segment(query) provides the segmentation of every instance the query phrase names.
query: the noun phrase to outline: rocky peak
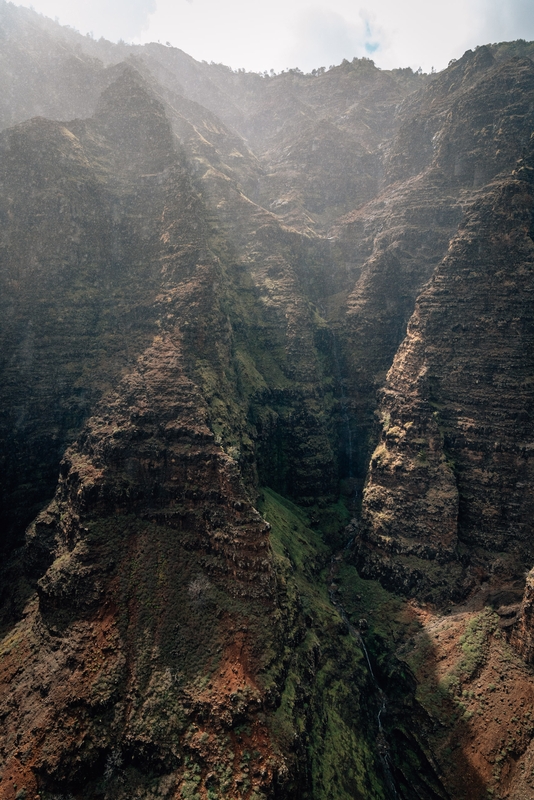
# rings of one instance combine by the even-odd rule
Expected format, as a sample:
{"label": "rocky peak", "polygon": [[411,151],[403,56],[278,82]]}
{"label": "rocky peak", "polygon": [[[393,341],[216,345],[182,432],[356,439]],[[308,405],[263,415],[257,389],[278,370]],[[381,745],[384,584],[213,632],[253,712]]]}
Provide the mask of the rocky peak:
{"label": "rocky peak", "polygon": [[162,103],[154,97],[138,72],[128,65],[118,71],[118,77],[103,92],[96,109],[94,119],[100,133],[108,140],[113,152],[119,168],[138,173],[152,174],[161,173],[174,157],[174,143],[171,128]]}

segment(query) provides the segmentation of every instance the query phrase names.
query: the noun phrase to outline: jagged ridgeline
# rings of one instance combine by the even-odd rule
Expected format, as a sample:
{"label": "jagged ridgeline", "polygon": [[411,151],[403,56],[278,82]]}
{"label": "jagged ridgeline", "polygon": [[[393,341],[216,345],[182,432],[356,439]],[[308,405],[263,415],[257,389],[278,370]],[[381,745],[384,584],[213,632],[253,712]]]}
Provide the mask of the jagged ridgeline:
{"label": "jagged ridgeline", "polygon": [[98,42],[19,7],[0,1],[0,550],[2,554],[0,672],[0,798],[216,800],[471,800],[532,797],[532,575],[532,519],[534,356],[533,274],[534,45],[523,41],[479,47],[434,76],[378,69],[366,58],[304,76],[297,69],[269,77],[197,62],[176,48]]}

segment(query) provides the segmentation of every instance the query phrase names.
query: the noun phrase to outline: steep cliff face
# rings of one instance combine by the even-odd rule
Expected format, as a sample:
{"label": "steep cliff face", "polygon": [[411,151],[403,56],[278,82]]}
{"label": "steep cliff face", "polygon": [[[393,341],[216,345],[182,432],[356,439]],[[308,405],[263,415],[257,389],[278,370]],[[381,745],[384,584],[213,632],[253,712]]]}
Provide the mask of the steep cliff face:
{"label": "steep cliff face", "polygon": [[489,182],[502,170],[509,173],[527,145],[534,125],[532,117],[532,60],[514,59],[503,63],[493,58],[489,48],[480,48],[474,53],[470,51],[425,87],[412,94],[398,110],[398,132],[390,141],[384,165],[386,188],[368,204],[343,218],[332,230],[337,246],[355,281],[347,295],[343,331],[346,347],[348,395],[354,410],[354,440],[362,442],[358,466],[360,481],[365,475],[369,457],[368,443],[373,431],[376,391],[383,386],[385,376],[402,341],[417,297],[445,255],[458,224],[483,185]]}
{"label": "steep cliff face", "polygon": [[[38,517],[28,531],[28,558],[34,568],[40,566],[42,553],[53,552],[53,562],[38,581],[38,604],[30,602],[23,620],[12,633],[4,655],[3,681],[9,686],[22,656],[25,665],[16,682],[26,699],[4,706],[3,778],[31,791],[59,786],[99,797],[104,785],[107,796],[117,796],[115,782],[120,783],[120,796],[143,782],[143,773],[158,783],[165,774],[167,793],[187,784],[189,772],[203,770],[202,783],[221,793],[232,791],[245,776],[233,775],[232,764],[246,749],[256,754],[247,762],[252,788],[269,788],[284,762],[274,756],[267,727],[257,718],[267,695],[257,676],[271,666],[278,628],[265,625],[275,607],[275,584],[266,523],[250,504],[234,461],[221,450],[207,424],[207,409],[197,389],[184,373],[179,334],[165,330],[141,356],[136,367],[91,417],[77,445],[66,452],[55,500]],[[223,760],[220,754],[230,746],[228,733],[241,724],[251,728]],[[127,780],[117,781],[123,758],[132,768]],[[24,730],[15,750],[12,737]],[[188,742],[186,755],[181,740]]]}
{"label": "steep cliff face", "polygon": [[[530,377],[533,329],[530,297],[532,292],[532,168],[528,159],[512,178],[491,184],[475,203],[426,290],[420,296],[405,339],[395,357],[381,399],[382,441],[374,452],[364,495],[360,564],[372,574],[377,550],[389,555],[376,558],[377,569],[389,573],[400,591],[424,591],[442,585],[445,594],[453,589],[447,569],[457,572],[462,563],[483,574],[500,573],[510,578],[519,575],[532,559],[532,504],[527,487],[532,482],[530,448],[532,438]],[[439,570],[439,562],[456,562],[456,566]]]}
{"label": "steep cliff face", "polygon": [[[4,547],[12,550],[32,493],[40,504],[52,485],[36,478],[36,459],[52,471],[73,433],[80,433],[63,458],[55,498],[28,527],[23,555],[4,572],[11,583],[4,607],[5,638],[2,653],[2,793],[7,798],[25,792],[72,792],[94,797],[208,792],[217,796],[329,795],[334,785],[341,798],[383,787],[369,741],[373,727],[360,692],[367,680],[358,643],[347,641],[326,596],[311,585],[328,553],[306,521],[273,500],[273,540],[280,539],[279,553],[273,556],[267,523],[252,506],[259,474],[300,497],[332,494],[334,457],[320,398],[322,368],[313,333],[324,324],[315,320],[293,263],[302,261],[302,238],[243,196],[228,164],[225,175],[196,146],[199,126],[210,116],[184,103],[169,115],[178,124],[196,115],[189,141],[193,170],[184,161],[162,107],[140,75],[129,67],[117,69],[92,118],[65,124],[36,119],[4,133],[6,229],[4,256],[5,305],[5,408],[18,419],[5,419],[5,462],[14,479],[3,508],[14,532]],[[348,673],[357,675],[350,705],[363,713],[339,716],[334,651],[343,653]],[[350,776],[321,777],[334,752],[351,766]],[[73,421],[63,410],[79,389],[84,401]],[[300,685],[303,674],[320,676],[323,693]],[[307,545],[296,553],[286,535],[289,525]],[[227,201],[216,216],[206,210],[207,203]],[[26,326],[35,320],[36,336],[28,346]],[[335,723],[323,731],[322,718],[330,713]],[[321,653],[316,641],[325,634],[329,642]],[[35,315],[44,297],[47,311]]]}
{"label": "steep cliff face", "polygon": [[127,71],[105,95],[96,117],[89,123],[61,124],[38,118],[3,133],[1,211],[4,222],[1,241],[2,277],[2,438],[5,444],[2,454],[2,537],[11,546],[40,503],[54,492],[58,458],[102,393],[109,389],[155,331],[155,299],[160,286],[161,259],[172,254],[161,247],[160,217],[171,208],[182,221],[182,234],[192,252],[199,244],[198,221],[193,206],[196,199],[175,151],[171,131],[161,106],[147,94]]}
{"label": "steep cliff face", "polygon": [[512,633],[511,641],[522,657],[527,664],[532,664],[534,652],[533,647],[533,606],[532,599],[533,579],[532,570],[527,574],[524,593],[514,631]]}
{"label": "steep cliff face", "polygon": [[[0,796],[107,798],[398,798],[423,800],[529,796],[532,759],[531,580],[523,574],[532,567],[532,363],[533,168],[529,142],[534,126],[532,44],[521,42],[478,48],[433,77],[377,69],[365,58],[305,76],[293,70],[270,78],[197,62],[174,48],[100,43],[4,3],[0,7],[4,40],[0,66],[18,101],[3,100],[0,147],[0,371],[3,583],[0,658]],[[45,49],[49,55],[37,80],[17,82],[21,63],[29,75]]]}
{"label": "steep cliff face", "polygon": [[532,62],[530,58],[514,57],[503,62],[493,55],[493,48],[486,46],[468,52],[428,85],[409,97],[399,110],[399,131],[389,151],[385,170],[388,182],[403,180],[412,175],[417,175],[431,164],[438,164],[451,184],[468,188],[481,186],[504,169],[509,169],[517,158],[518,150],[530,135],[533,121],[530,104],[524,102],[532,90]]}

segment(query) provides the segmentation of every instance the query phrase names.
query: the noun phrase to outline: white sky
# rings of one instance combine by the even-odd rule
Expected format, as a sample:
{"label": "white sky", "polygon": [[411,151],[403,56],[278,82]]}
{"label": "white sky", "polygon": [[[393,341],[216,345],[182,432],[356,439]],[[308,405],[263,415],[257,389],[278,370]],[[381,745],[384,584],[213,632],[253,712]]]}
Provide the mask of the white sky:
{"label": "white sky", "polygon": [[380,68],[421,67],[425,72],[446,67],[450,59],[460,57],[465,50],[485,43],[516,39],[534,40],[534,0],[311,0],[130,0],[32,0],[31,4],[35,10],[86,33],[116,41],[120,38],[138,43],[154,41],[168,42],[200,60],[221,62],[231,67],[257,71],[298,67],[306,72],[313,68],[340,63],[343,58],[370,56]]}

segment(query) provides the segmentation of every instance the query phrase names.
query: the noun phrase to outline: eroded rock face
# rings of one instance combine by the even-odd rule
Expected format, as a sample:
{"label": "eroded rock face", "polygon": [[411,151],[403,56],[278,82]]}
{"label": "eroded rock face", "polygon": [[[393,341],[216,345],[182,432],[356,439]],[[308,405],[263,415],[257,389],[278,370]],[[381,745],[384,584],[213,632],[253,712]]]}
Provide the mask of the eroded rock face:
{"label": "eroded rock face", "polygon": [[[7,227],[4,240],[5,324],[5,408],[13,415],[21,403],[25,414],[5,419],[6,461],[15,477],[5,500],[6,515],[24,508],[24,475],[34,473],[38,457],[52,470],[58,455],[31,437],[31,430],[63,447],[78,434],[64,456],[55,497],[28,527],[23,554],[5,572],[16,591],[5,599],[4,620],[9,632],[2,651],[2,771],[6,798],[19,790],[117,796],[156,790],[168,797],[196,789],[224,796],[255,793],[261,797],[308,791],[312,781],[300,759],[319,769],[322,747],[311,758],[298,715],[312,703],[319,716],[304,712],[313,731],[330,703],[307,682],[296,707],[281,695],[294,693],[303,671],[312,676],[332,666],[314,645],[317,635],[330,627],[329,637],[357,672],[360,654],[355,644],[344,645],[339,624],[305,615],[289,566],[276,574],[268,525],[255,508],[258,474],[271,475],[273,453],[280,453],[279,486],[301,497],[329,496],[335,479],[332,434],[321,406],[323,369],[314,336],[319,325],[301,288],[302,237],[242,195],[235,179],[211,166],[190,129],[189,152],[197,162],[197,188],[162,107],[145,80],[131,67],[118,67],[92,118],[66,123],[37,119],[5,132],[4,166]],[[50,299],[29,345],[23,327],[43,296]],[[357,785],[376,779],[372,758],[357,744],[354,767],[368,764]],[[365,740],[366,717],[340,721],[357,743]],[[68,429],[63,410],[80,389],[85,402]],[[10,517],[15,533],[4,545],[9,550],[22,524],[16,513]],[[221,203],[220,219],[210,218],[205,201]],[[202,112],[185,103],[182,111],[201,124]],[[190,122],[175,108],[169,116],[185,129]],[[45,480],[33,488],[41,499],[49,489]],[[29,457],[23,460],[17,434],[26,444]],[[52,430],[49,415],[54,413],[62,424]],[[280,705],[281,729],[271,723]],[[24,345],[29,358],[15,358]]]}
{"label": "eroded rock face", "polygon": [[[269,790],[284,761],[274,757],[269,732],[258,716],[268,697],[257,675],[271,666],[267,655],[277,638],[276,627],[265,626],[276,605],[274,572],[268,537],[269,527],[250,504],[234,461],[221,450],[208,426],[206,407],[197,389],[184,374],[179,339],[163,333],[139,360],[138,366],[100,406],[87,425],[78,444],[66,452],[56,497],[28,530],[29,559],[48,547],[54,560],[38,582],[38,602],[30,604],[3,658],[3,684],[8,686],[21,656],[25,665],[16,680],[21,692],[31,691],[14,706],[4,704],[3,778],[34,791],[67,784],[75,790],[95,791],[94,768],[110,793],[124,759],[138,775],[127,782],[137,784],[143,772],[166,774],[167,789],[188,783],[181,738],[187,735],[189,752],[202,760],[205,783],[222,794],[232,791],[234,777],[218,775],[222,754],[229,746],[229,732],[240,724],[250,726],[239,747],[256,753],[247,766],[255,773],[251,788]],[[11,739],[24,729],[25,733],[13,750]],[[65,739],[72,723],[76,735]]]}
{"label": "eroded rock face", "polygon": [[[293,71],[270,79],[197,62],[174,48],[111,46],[43,22],[32,52],[26,47],[36,14],[0,7],[8,37],[0,65],[11,81],[17,37],[27,42],[16,57],[28,64],[43,47],[55,53],[56,72],[25,88],[13,109],[3,105],[0,156],[0,293],[3,585],[0,690],[2,797],[73,795],[82,798],[222,797],[348,799],[356,797],[484,798],[487,788],[527,791],[528,781],[505,755],[494,769],[501,725],[493,720],[502,698],[477,709],[488,733],[470,756],[477,725],[468,715],[501,659],[509,658],[517,684],[506,725],[531,695],[530,580],[516,621],[523,571],[532,567],[532,310],[532,156],[513,171],[533,128],[532,48],[527,42],[476,49],[435,77],[377,70],[366,58],[306,76]],[[529,767],[529,721],[522,716],[517,740],[505,746]],[[354,535],[358,572],[336,550]],[[81,54],[76,74],[66,74],[77,47]],[[55,96],[38,103],[52,80]],[[358,514],[347,532],[348,508]],[[524,661],[506,649],[508,637]]]}
{"label": "eroded rock face", "polygon": [[[396,355],[381,399],[382,442],[374,453],[363,499],[361,567],[376,575],[384,566],[376,552],[394,553],[414,559],[387,558],[388,570],[404,572],[397,587],[402,590],[442,585],[445,593],[451,590],[451,577],[435,567],[441,560],[467,564],[513,576],[529,565],[532,555],[532,500],[526,488],[532,480],[530,393],[529,380],[534,329],[531,302],[534,246],[531,236],[533,198],[530,160],[526,160],[511,179],[494,182],[482,195],[464,221],[445,258],[418,301],[404,341]],[[433,563],[427,571],[424,565],[426,559]]]}
{"label": "eroded rock face", "polygon": [[511,636],[511,642],[515,647],[527,664],[532,664],[534,656],[534,647],[533,636],[534,632],[533,619],[533,580],[534,576],[531,570],[526,577],[525,589],[523,598]]}
{"label": "eroded rock face", "polygon": [[[348,401],[354,415],[354,440],[361,442],[358,458],[358,473],[363,484],[372,450],[367,449],[373,433],[377,392],[382,388],[398,348],[403,340],[418,296],[446,254],[464,214],[481,191],[501,171],[509,175],[527,145],[534,125],[530,103],[523,103],[526,97],[532,98],[532,60],[513,59],[502,62],[485,47],[469,51],[434,80],[409,96],[398,110],[395,129],[386,152],[384,163],[384,184],[378,196],[361,208],[341,218],[332,228],[340,254],[350,270],[354,283],[348,290],[342,327],[347,368]],[[518,112],[509,116],[511,107]]]}
{"label": "eroded rock face", "polygon": [[[161,106],[141,86],[133,72],[127,70],[104,96],[98,115],[87,124],[78,121],[67,125],[37,118],[3,133],[1,206],[4,220],[1,243],[2,275],[2,437],[6,445],[2,454],[2,541],[12,547],[32,513],[46,495],[51,495],[56,480],[58,455],[71,440],[97,400],[128,367],[155,330],[156,315],[154,304],[159,287],[162,252],[160,217],[170,205],[180,217],[192,249],[199,238],[191,226],[194,211],[187,208],[194,196],[174,146],[171,130]],[[129,137],[121,136],[120,125],[131,133]]]}
{"label": "eroded rock face", "polygon": [[[90,376],[96,381],[85,408],[93,413],[78,441],[64,456],[56,497],[28,529],[25,557],[26,573],[37,581],[37,601],[31,600],[3,650],[4,723],[2,749],[4,797],[23,785],[26,793],[68,786],[76,791],[96,791],[99,779],[114,796],[124,782],[122,764],[130,764],[142,785],[145,774],[165,775],[167,793],[187,781],[183,749],[175,746],[195,720],[212,719],[216,728],[189,731],[214,771],[206,780],[215,792],[221,748],[236,756],[227,731],[249,722],[255,732],[242,738],[243,750],[257,753],[248,767],[258,773],[253,785],[268,792],[285,762],[274,756],[269,733],[257,716],[268,696],[256,676],[271,666],[261,631],[277,604],[267,524],[253,508],[235,462],[215,441],[205,399],[186,373],[214,336],[223,346],[226,320],[208,307],[219,270],[216,257],[206,251],[202,207],[183,168],[165,114],[136,73],[126,69],[104,95],[94,119],[65,126],[39,119],[6,134],[6,174],[18,185],[17,167],[32,171],[31,152],[40,152],[35,181],[25,183],[29,197],[10,215],[26,232],[25,238],[11,227],[5,236],[6,282],[19,319],[30,313],[45,292],[51,297],[47,315],[35,319],[36,337],[22,368],[32,383],[20,401],[40,435],[54,435],[46,417]],[[28,236],[28,216],[48,206],[51,194],[58,201],[49,214],[65,214],[40,223],[44,235]],[[54,350],[43,336],[47,328],[56,331],[61,313],[68,314],[63,339],[56,335]],[[88,206],[73,210],[68,191],[81,192]],[[64,244],[55,264],[49,265],[50,239]],[[18,343],[12,320],[5,333],[5,350]],[[95,405],[107,382],[117,381],[117,389]],[[10,691],[22,657],[25,664],[15,695]],[[46,452],[26,439],[34,458],[46,458]],[[21,392],[20,380],[13,378],[3,391]],[[232,773],[216,791],[232,792]],[[14,355],[7,361],[14,375],[21,366]],[[34,388],[37,376],[48,392]],[[162,728],[165,707],[173,709]],[[77,313],[78,326],[68,324]]]}

